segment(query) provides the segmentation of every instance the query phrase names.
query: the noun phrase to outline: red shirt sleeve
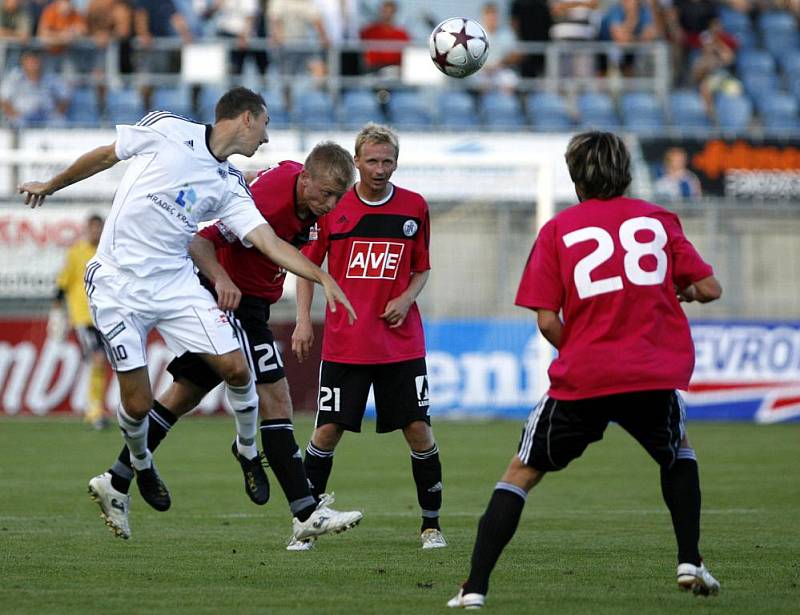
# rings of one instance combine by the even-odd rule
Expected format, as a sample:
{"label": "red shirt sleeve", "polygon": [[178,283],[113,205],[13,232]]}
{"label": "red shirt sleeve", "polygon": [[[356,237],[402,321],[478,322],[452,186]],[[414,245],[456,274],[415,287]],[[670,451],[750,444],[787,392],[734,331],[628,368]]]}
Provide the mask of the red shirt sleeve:
{"label": "red shirt sleeve", "polygon": [[555,233],[555,226],[551,221],[542,228],[533,246],[524,270],[522,276],[515,301],[516,305],[533,309],[546,309],[558,312],[564,303],[565,291],[562,283]]}
{"label": "red shirt sleeve", "polygon": [[713,275],[713,268],[705,262],[691,242],[684,235],[679,219],[671,214],[665,221],[669,238],[669,246],[673,261],[672,277],[675,284],[682,289],[693,283]]}
{"label": "red shirt sleeve", "polygon": [[310,260],[319,266],[323,263],[328,250],[328,232],[326,222],[328,216],[322,216],[317,222],[310,232],[310,240],[301,248],[301,252]]}
{"label": "red shirt sleeve", "polygon": [[215,249],[219,249],[231,243],[238,241],[238,239],[220,220],[214,224],[208,226],[200,230],[197,234],[207,240],[213,242]]}
{"label": "red shirt sleeve", "polygon": [[429,211],[426,204],[423,214],[420,227],[412,256],[411,267],[411,272],[422,272],[431,269],[430,262],[429,252],[430,240],[430,220]]}

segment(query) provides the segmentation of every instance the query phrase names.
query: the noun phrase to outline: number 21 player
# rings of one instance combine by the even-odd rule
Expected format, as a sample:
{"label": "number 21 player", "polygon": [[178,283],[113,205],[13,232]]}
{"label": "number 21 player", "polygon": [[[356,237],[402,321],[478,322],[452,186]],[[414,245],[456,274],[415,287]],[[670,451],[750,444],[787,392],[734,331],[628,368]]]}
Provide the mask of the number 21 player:
{"label": "number 21 player", "polygon": [[621,139],[612,133],[587,132],[571,138],[565,157],[580,203],[557,214],[541,228],[525,267],[515,303],[536,311],[539,330],[560,353],[549,367],[550,389],[531,413],[524,428],[518,450],[495,489],[479,524],[468,580],[447,605],[454,608],[482,608],[491,573],[501,553],[516,530],[529,491],[548,473],[563,469],[592,443],[601,439],[609,421],[614,421],[633,436],[660,466],[662,495],[671,515],[678,546],[677,584],[702,595],[718,594],[720,585],[704,566],[699,549],[701,496],[696,456],[686,434],[684,404],[676,389],[687,389],[694,366],[694,350],[688,322],[679,301],[710,302],[720,297],[722,291],[712,271],[683,233],[678,216],[656,205],[623,196],[631,181],[629,153]]}

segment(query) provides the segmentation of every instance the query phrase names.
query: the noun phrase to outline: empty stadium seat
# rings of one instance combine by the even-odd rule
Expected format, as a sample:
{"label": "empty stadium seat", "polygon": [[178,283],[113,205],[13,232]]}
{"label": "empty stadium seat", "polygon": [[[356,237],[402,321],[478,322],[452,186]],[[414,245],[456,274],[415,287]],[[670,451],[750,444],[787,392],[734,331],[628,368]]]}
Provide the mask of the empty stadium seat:
{"label": "empty stadium seat", "polygon": [[656,132],[664,127],[664,115],[661,105],[656,97],[652,94],[644,92],[632,92],[623,94],[620,103],[621,113],[624,126],[636,132],[643,133]]}
{"label": "empty stadium seat", "polygon": [[67,121],[73,124],[86,125],[94,125],[98,123],[100,116],[95,89],[90,87],[76,88],[71,94],[70,102],[66,116]]}
{"label": "empty stadium seat", "polygon": [[498,129],[523,127],[525,122],[519,100],[515,95],[498,92],[491,92],[484,95],[481,102],[485,127]]}
{"label": "empty stadium seat", "polygon": [[745,91],[753,100],[768,93],[777,93],[780,89],[777,76],[773,73],[769,72],[750,71],[741,75],[741,80]]}
{"label": "empty stadium seat", "polygon": [[290,125],[291,121],[289,113],[284,101],[282,93],[277,91],[270,90],[261,92],[261,94],[267,104],[268,113],[270,119],[268,128],[284,128]]}
{"label": "empty stadium seat", "polygon": [[752,118],[752,104],[746,96],[734,96],[721,94],[716,97],[715,102],[715,107],[718,125],[720,129],[730,131],[742,131],[747,129]]}
{"label": "empty stadium seat", "polygon": [[764,11],[758,17],[758,27],[763,39],[774,33],[784,31],[797,31],[797,23],[795,18],[791,13],[784,11]]}
{"label": "empty stadium seat", "polygon": [[789,130],[797,130],[799,126],[798,121],[798,100],[790,94],[777,92],[766,95],[759,98],[756,105],[761,116],[765,129],[774,131]]}
{"label": "empty stadium seat", "polygon": [[526,109],[532,125],[536,130],[545,131],[567,131],[572,129],[573,123],[565,100],[559,95],[546,92],[529,94],[526,103]]}
{"label": "empty stadium seat", "polygon": [[668,105],[671,124],[676,127],[687,128],[708,128],[710,123],[703,100],[697,92],[690,90],[679,90],[671,93],[668,100]]}
{"label": "empty stadium seat", "polygon": [[351,91],[347,91],[343,94],[339,109],[339,113],[342,124],[348,128],[359,128],[364,124],[371,121],[378,122],[384,121],[382,112],[375,95],[372,91],[362,90],[355,90]]}
{"label": "empty stadium seat", "polygon": [[479,124],[478,114],[472,97],[465,92],[457,90],[447,90],[440,93],[437,98],[437,108],[439,112],[439,118],[441,126],[445,128],[455,129],[462,128],[476,128]]}
{"label": "empty stadium seat", "polygon": [[738,74],[741,75],[748,73],[775,73],[775,61],[768,51],[753,49],[747,49],[742,51],[738,54],[736,62]]}
{"label": "empty stadium seat", "polygon": [[222,86],[204,85],[201,90],[199,100],[199,108],[198,115],[200,120],[206,123],[213,123],[215,118],[215,110],[216,104],[220,98],[226,91]]}
{"label": "empty stadium seat", "polygon": [[613,102],[607,94],[599,93],[584,93],[578,96],[577,103],[581,125],[587,128],[595,128],[612,129],[619,126],[619,120],[614,110]]}
{"label": "empty stadium seat", "polygon": [[791,80],[800,76],[800,49],[789,51],[781,56],[778,60],[783,74],[784,75]]}
{"label": "empty stadium seat", "polygon": [[294,96],[292,115],[296,122],[306,127],[312,127],[327,128],[336,123],[334,112],[334,103],[331,96],[325,92],[314,90],[307,90]]}
{"label": "empty stadium seat", "polygon": [[192,108],[191,95],[188,87],[159,87],[153,92],[152,101],[152,110],[163,110],[192,119],[194,119],[194,114]]}
{"label": "empty stadium seat", "polygon": [[750,29],[751,25],[749,17],[746,14],[724,6],[719,8],[719,17],[725,31],[730,32],[745,28]]}
{"label": "empty stadium seat", "polygon": [[433,123],[433,118],[426,102],[420,93],[411,91],[401,91],[399,92],[393,92],[389,100],[389,113],[392,124],[398,128],[423,128],[428,127]]}
{"label": "empty stadium seat", "polygon": [[133,89],[126,88],[122,89],[112,89],[107,92],[106,101],[106,108],[109,121],[114,124],[134,124],[142,118],[145,113],[140,93]]}

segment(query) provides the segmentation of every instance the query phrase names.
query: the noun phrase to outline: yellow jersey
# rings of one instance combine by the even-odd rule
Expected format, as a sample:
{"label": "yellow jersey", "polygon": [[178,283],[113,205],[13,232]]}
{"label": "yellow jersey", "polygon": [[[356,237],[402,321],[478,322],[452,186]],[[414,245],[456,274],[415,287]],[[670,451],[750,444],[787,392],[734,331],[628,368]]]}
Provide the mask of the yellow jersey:
{"label": "yellow jersey", "polygon": [[68,249],[64,266],[57,279],[57,285],[64,293],[70,325],[74,327],[83,327],[93,325],[90,313],[89,306],[84,284],[84,273],[86,265],[96,252],[96,247],[85,240],[79,240]]}

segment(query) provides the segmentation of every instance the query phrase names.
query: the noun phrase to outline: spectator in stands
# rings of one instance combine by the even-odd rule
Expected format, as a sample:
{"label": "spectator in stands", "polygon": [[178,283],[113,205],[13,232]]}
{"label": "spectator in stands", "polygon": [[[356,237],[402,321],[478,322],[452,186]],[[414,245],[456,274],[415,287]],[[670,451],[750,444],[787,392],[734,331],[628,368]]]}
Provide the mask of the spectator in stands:
{"label": "spectator in stands", "polygon": [[[359,38],[359,12],[357,0],[315,0],[315,4],[319,10],[331,46],[339,47],[358,42]],[[340,74],[344,76],[352,76],[361,74],[361,54],[355,50],[343,50],[340,55]]]}
{"label": "spectator in stands", "polygon": [[[649,42],[661,37],[649,5],[650,0],[620,0],[609,8],[602,21],[600,39],[612,41],[620,45]],[[622,71],[625,76],[633,76],[636,57],[635,53],[629,52],[625,53],[620,50],[613,59],[609,53],[608,61],[616,63]],[[608,66],[605,60],[606,56],[601,54],[600,69],[604,73]]]}
{"label": "spectator in stands", "polygon": [[[510,7],[511,24],[519,41],[524,43],[545,41],[549,40],[549,33],[553,22],[547,0],[513,0]],[[522,77],[527,78],[537,77],[543,74],[544,68],[544,55],[540,53],[534,54],[524,54],[520,61],[520,73]]]}
{"label": "spectator in stands", "polygon": [[0,0],[0,42],[9,42],[24,43],[31,37],[31,22],[29,14],[23,4],[22,0]]}
{"label": "spectator in stands", "polygon": [[[409,33],[401,26],[395,24],[398,7],[394,0],[386,0],[381,3],[377,19],[363,28],[360,33],[361,40],[365,42],[407,42],[411,40]],[[364,52],[364,66],[366,71],[371,72],[379,71],[388,67],[400,67],[402,62],[402,51],[373,50]]]}
{"label": "spectator in stands", "polygon": [[510,26],[501,25],[499,8],[496,2],[488,2],[482,5],[480,22],[483,26],[489,38],[491,47],[489,55],[483,68],[470,79],[470,87],[474,86],[481,91],[499,90],[510,93],[515,91],[519,81],[519,76],[517,68],[522,56],[516,49],[517,45],[516,37]]}
{"label": "spectator in stands", "polygon": [[20,64],[3,77],[0,87],[0,106],[6,119],[11,126],[20,127],[63,121],[69,102],[68,90],[65,83],[57,74],[43,71],[41,58],[38,52],[27,51],[22,54]]}
{"label": "spectator in stands", "polygon": [[76,9],[71,0],[53,0],[44,9],[40,18],[36,37],[45,45],[46,53],[45,69],[62,72],[67,62],[74,71],[78,65],[84,66],[86,62],[85,57],[85,48],[81,49],[74,46],[87,32],[86,21],[82,14]]}
{"label": "spectator in stands", "polygon": [[319,9],[312,0],[269,0],[267,7],[268,26],[270,41],[270,47],[274,48],[282,82],[286,106],[291,108],[292,98],[292,80],[294,76],[305,74],[308,64],[316,65],[320,47],[327,48],[328,38]]}
{"label": "spectator in stands", "polygon": [[268,66],[268,59],[266,49],[250,49],[251,39],[256,36],[260,14],[258,0],[195,0],[194,7],[201,19],[206,20],[215,19],[216,27],[216,36],[233,40],[230,61],[233,74],[241,76],[246,58],[252,58],[261,76],[265,76]]}
{"label": "spectator in stands", "polygon": [[687,164],[687,151],[681,147],[671,147],[664,153],[663,174],[654,184],[654,191],[656,199],[662,201],[675,201],[700,198],[702,194],[701,184],[696,174],[689,170]]}
{"label": "spectator in stands", "polygon": [[96,80],[99,106],[103,109],[105,102],[105,72],[108,48],[110,44],[115,43],[119,44],[120,64],[119,69],[121,73],[130,72],[130,43],[133,31],[133,12],[130,6],[123,0],[89,0],[86,10],[87,33],[95,45],[91,68],[92,77]]}
{"label": "spectator in stands", "polygon": [[672,0],[674,10],[682,32],[682,45],[685,50],[699,50],[703,46],[700,37],[702,33],[709,29],[711,22],[719,16],[719,4],[714,0]]}
{"label": "spectator in stands", "polygon": [[[136,0],[134,16],[134,29],[140,48],[136,69],[140,73],[178,73],[180,69],[180,50],[154,48],[154,40],[174,38],[176,33],[184,44],[192,42],[193,36],[185,18],[176,8],[172,0]],[[141,91],[144,105],[147,110],[151,109],[153,86],[145,79]]]}
{"label": "spectator in stands", "polygon": [[38,25],[44,8],[49,4],[51,0],[21,0],[27,5],[27,9],[30,17],[32,28],[32,34],[37,37],[38,33]]}
{"label": "spectator in stands", "polygon": [[[594,15],[599,3],[598,0],[550,0],[550,12],[554,22],[550,30],[550,39],[556,41],[588,41],[597,39]],[[561,56],[562,76],[591,77],[594,72],[594,57],[592,53],[574,51]]]}
{"label": "spectator in stands", "polygon": [[691,70],[693,82],[698,85],[709,115],[713,117],[714,113],[714,98],[717,93],[722,93],[728,95],[740,95],[743,91],[742,83],[736,78],[731,70],[735,63],[738,43],[735,37],[723,30],[720,19],[716,18],[710,22],[709,29],[702,33],[699,38],[701,46],[700,52],[692,66]]}

